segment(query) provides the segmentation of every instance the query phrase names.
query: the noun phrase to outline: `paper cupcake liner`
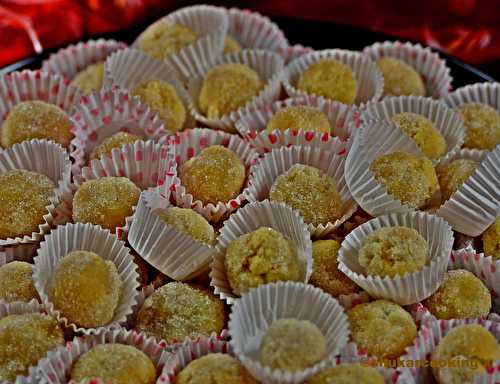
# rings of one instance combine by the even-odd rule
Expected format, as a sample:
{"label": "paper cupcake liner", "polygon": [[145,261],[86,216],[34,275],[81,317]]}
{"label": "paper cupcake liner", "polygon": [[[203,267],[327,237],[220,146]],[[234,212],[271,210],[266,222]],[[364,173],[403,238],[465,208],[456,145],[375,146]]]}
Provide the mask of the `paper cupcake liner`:
{"label": "paper cupcake liner", "polygon": [[[275,148],[284,147],[291,145],[314,147],[329,150],[337,139],[348,141],[355,133],[360,124],[359,113],[354,107],[312,96],[297,98],[292,98],[277,102],[252,110],[247,111],[235,124],[237,130],[251,146],[256,148],[261,153],[268,152]],[[289,129],[282,131],[278,129],[271,132],[266,130],[267,125],[272,116],[281,109],[292,106],[300,106],[302,105],[316,107],[327,116],[331,126],[331,131],[327,133],[308,131],[301,129]]]}
{"label": "paper cupcake liner", "polygon": [[172,279],[180,281],[188,280],[199,274],[207,271],[214,252],[214,248],[167,225],[156,215],[155,211],[165,210],[171,206],[168,196],[162,197],[158,190],[151,190],[142,192],[138,206],[134,215],[134,220],[131,226],[128,238],[130,245],[150,264]]}
{"label": "paper cupcake liner", "polygon": [[452,78],[450,74],[450,70],[445,61],[436,53],[427,47],[423,47],[419,44],[414,44],[407,42],[403,43],[399,41],[392,42],[386,41],[382,43],[376,43],[363,49],[363,53],[371,58],[374,62],[383,57],[391,57],[399,59],[409,65],[421,75],[426,87],[426,96],[436,98],[436,99],[446,97],[449,91],[452,87]]}
{"label": "paper cupcake liner", "polygon": [[384,83],[382,75],[379,69],[370,59],[358,52],[338,49],[325,50],[315,51],[301,56],[290,62],[285,69],[283,84],[287,94],[291,97],[307,96],[307,93],[298,89],[296,85],[301,75],[311,64],[323,59],[334,59],[343,63],[351,68],[357,81],[357,92],[354,104],[361,105],[369,101],[376,101],[381,97],[383,90]]}
{"label": "paper cupcake liner", "polygon": [[[146,31],[160,23],[170,22],[182,25],[191,29],[200,37],[195,42],[183,48],[179,51],[164,58],[165,63],[166,63],[177,71],[182,80],[186,81],[189,77],[203,71],[204,63],[213,61],[223,52],[224,40],[228,27],[228,19],[224,11],[216,7],[204,5],[196,5],[185,7],[171,13],[152,24]],[[138,48],[138,44],[145,32],[143,32],[135,41],[131,47]]]}
{"label": "paper cupcake liner", "polygon": [[[464,183],[435,213],[443,218],[457,231],[470,236],[477,236],[484,232],[500,215],[500,188],[498,188],[498,182],[500,179],[500,144],[495,149],[488,153],[475,171]],[[476,152],[464,152],[460,151],[459,155],[464,153],[468,156],[479,156]]]}
{"label": "paper cupcake liner", "polygon": [[227,277],[224,262],[226,247],[234,240],[263,226],[272,228],[280,232],[292,243],[296,250],[300,264],[300,280],[306,284],[312,273],[312,245],[307,226],[297,211],[282,203],[266,201],[250,203],[229,217],[221,229],[216,247],[217,251],[210,266],[211,270],[210,275],[211,280],[210,285],[214,287],[215,293],[229,304],[233,304],[238,297],[232,290]]}
{"label": "paper cupcake liner", "polygon": [[90,40],[69,45],[50,55],[49,58],[42,63],[42,71],[52,73],[59,74],[69,80],[73,79],[75,75],[90,65],[105,60],[108,55],[118,50],[126,48],[127,44],[123,42],[119,42],[112,39],[108,40],[102,39]]}
{"label": "paper cupcake liner", "polygon": [[[393,301],[401,305],[406,305],[419,302],[431,295],[438,288],[444,277],[448,264],[453,242],[453,233],[450,226],[441,218],[422,212],[411,212],[409,213],[384,215],[369,221],[353,230],[342,242],[338,257],[340,270],[372,296]],[[358,262],[358,253],[366,236],[378,229],[393,226],[403,226],[417,230],[428,243],[430,261],[422,270],[391,278],[365,274],[365,270]]]}
{"label": "paper cupcake liner", "polygon": [[449,108],[443,103],[439,101],[417,96],[401,96],[397,97],[387,97],[378,102],[368,103],[362,113],[362,120],[369,121],[376,119],[385,120],[390,120],[394,115],[405,112],[415,113],[423,116],[429,119],[444,138],[446,143],[446,153],[440,158],[432,161],[436,163],[444,161],[460,148],[463,143],[465,130],[463,121],[458,113]]}
{"label": "paper cupcake liner", "polygon": [[[145,353],[152,361],[155,367],[158,375],[162,372],[166,357],[162,346],[158,344],[155,339],[144,334],[122,328],[112,330],[101,330],[96,334],[84,337],[76,337],[66,345],[51,351],[46,358],[42,359],[37,366],[38,376],[41,384],[58,384],[75,383],[72,381],[68,380],[73,364],[84,354],[97,345],[108,344],[122,344],[132,346]],[[93,379],[91,382],[95,384],[107,384],[99,379]],[[158,378],[157,383],[163,383]]]}
{"label": "paper cupcake liner", "polygon": [[71,163],[69,157],[64,149],[60,145],[50,141],[42,140],[32,140],[22,142],[0,152],[0,174],[12,170],[21,169],[30,171],[45,175],[55,183],[54,195],[50,198],[50,203],[46,207],[46,213],[43,217],[43,221],[38,227],[39,230],[28,235],[20,236],[14,238],[0,239],[0,247],[39,242],[44,234],[48,232],[54,225],[54,215],[56,207],[64,193],[68,190],[71,182]]}
{"label": "paper cupcake liner", "polygon": [[283,56],[286,64],[290,63],[292,61],[297,58],[310,53],[314,51],[313,47],[303,46],[299,44],[297,44],[295,45],[288,46],[287,50]]}
{"label": "paper cupcake liner", "polygon": [[71,143],[71,155],[75,160],[72,172],[77,179],[80,175],[81,168],[85,165],[88,156],[94,148],[100,144],[107,138],[118,132],[128,132],[139,136],[146,140],[163,141],[170,133],[158,115],[136,97],[132,96],[123,90],[115,89],[104,89],[99,92],[93,92],[88,96],[83,96],[75,108],[75,112],[72,116],[74,138]]}
{"label": "paper cupcake liner", "polygon": [[[462,320],[454,319],[450,320],[429,321],[425,327],[417,334],[417,338],[414,342],[413,346],[407,349],[407,353],[400,358],[403,360],[411,360],[415,361],[432,359],[431,354],[441,340],[451,329],[463,324],[479,324],[483,326],[494,335],[496,339],[500,342],[500,323],[479,319],[470,319]],[[405,383],[404,378],[414,379],[416,383],[426,383],[431,381],[433,376],[431,367],[422,367],[418,368],[407,368],[403,369],[398,383]],[[491,367],[487,369],[485,374],[475,376],[474,384],[497,383],[500,379],[500,361],[494,361]]]}
{"label": "paper cupcake liner", "polygon": [[4,265],[13,261],[22,261],[30,263],[33,263],[33,258],[36,253],[36,249],[38,248],[39,243],[27,244],[22,244],[15,246],[8,247],[4,248],[0,248],[0,267]]}
{"label": "paper cupcake liner", "polygon": [[176,134],[171,143],[169,148],[171,161],[173,165],[171,172],[171,176],[167,178],[166,184],[169,185],[172,191],[172,196],[177,206],[187,208],[191,208],[202,215],[208,220],[212,222],[217,222],[225,218],[244,203],[245,199],[244,191],[246,187],[246,183],[242,191],[237,197],[227,202],[219,202],[215,205],[211,203],[205,204],[199,200],[194,200],[194,198],[181,183],[179,172],[179,166],[191,158],[198,155],[203,149],[215,145],[221,145],[226,147],[236,153],[246,166],[248,175],[249,168],[258,160],[258,153],[242,140],[238,136],[219,131],[198,128]]}
{"label": "paper cupcake liner", "polygon": [[452,109],[467,103],[479,103],[487,105],[495,109],[500,112],[500,83],[487,82],[483,83],[478,83],[472,84],[459,88],[449,94],[444,100]]}
{"label": "paper cupcake liner", "polygon": [[[281,89],[281,82],[283,71],[283,59],[278,55],[269,51],[255,50],[244,50],[239,52],[222,56],[212,63],[208,62],[204,64],[203,70],[196,76],[190,79],[188,87],[188,91],[190,98],[189,109],[196,120],[212,128],[232,132],[236,132],[234,124],[242,115],[250,110],[274,101],[279,98]],[[208,118],[200,111],[198,100],[202,87],[204,78],[210,69],[218,65],[227,63],[240,63],[246,65],[255,71],[265,85],[258,95],[251,99],[243,106],[219,118]]]}
{"label": "paper cupcake liner", "polygon": [[406,212],[415,211],[413,207],[407,205],[388,193],[384,185],[376,180],[374,175],[370,168],[370,164],[380,155],[397,151],[407,152],[420,157],[423,156],[416,143],[401,131],[397,125],[386,121],[375,121],[364,125],[359,129],[352,146],[348,153],[345,168],[345,175],[347,183],[353,197],[363,210],[374,216],[378,216],[382,214],[397,212]]}
{"label": "paper cupcake liner", "polygon": [[[36,288],[43,302],[49,309],[68,329],[84,334],[94,334],[104,328],[110,329],[115,328],[121,324],[126,322],[127,318],[136,302],[137,290],[139,286],[137,269],[129,250],[125,244],[107,230],[95,225],[78,223],[74,225],[70,223],[55,230],[45,237],[38,250],[33,262],[35,263],[33,277]],[[102,327],[94,328],[84,328],[72,323],[59,311],[55,308],[48,296],[47,287],[57,267],[58,262],[70,252],[78,250],[84,250],[94,252],[106,260],[110,260],[115,264],[122,281],[122,292],[113,318],[110,323]]]}
{"label": "paper cupcake liner", "polygon": [[[261,286],[251,290],[235,303],[230,316],[229,327],[230,342],[235,354],[252,375],[260,381],[268,383],[301,383],[309,377],[324,369],[339,351],[347,344],[349,335],[348,319],[342,306],[334,299],[320,289],[303,283],[285,282],[279,282]],[[285,371],[264,366],[259,360],[259,351],[261,342],[268,327],[277,319],[292,318],[310,321],[318,327],[326,340],[327,348],[327,355],[322,361],[307,369],[298,371]]]}
{"label": "paper cupcake liner", "polygon": [[245,192],[246,198],[250,201],[258,201],[269,198],[269,192],[277,177],[289,170],[294,164],[303,164],[315,167],[334,180],[342,202],[342,216],[334,222],[323,223],[318,225],[308,224],[308,228],[312,236],[321,237],[332,232],[350,217],[356,211],[358,207],[351,195],[345,179],[344,168],[346,156],[346,148],[345,143],[337,141],[332,144],[330,151],[317,149],[310,147],[300,147],[294,146],[286,148],[278,148],[265,155],[263,159],[256,164],[252,169],[249,176],[248,187]]}

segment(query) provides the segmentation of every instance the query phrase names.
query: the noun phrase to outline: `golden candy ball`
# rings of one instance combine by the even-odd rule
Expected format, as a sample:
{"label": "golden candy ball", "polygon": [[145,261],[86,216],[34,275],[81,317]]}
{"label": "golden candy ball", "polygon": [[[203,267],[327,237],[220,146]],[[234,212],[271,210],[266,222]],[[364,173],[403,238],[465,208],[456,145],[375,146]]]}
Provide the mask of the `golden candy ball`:
{"label": "golden candy ball", "polygon": [[479,164],[478,162],[468,159],[457,159],[448,164],[442,165],[436,168],[438,178],[441,191],[442,202],[444,202],[450,198],[465,182],[475,171]]}
{"label": "golden candy ball", "polygon": [[189,28],[180,24],[169,22],[158,22],[146,29],[140,39],[137,46],[138,49],[157,59],[163,59],[171,54],[176,53],[185,47],[195,42],[198,36],[197,36],[196,32]]}
{"label": "golden candy ball", "polygon": [[74,78],[72,79],[71,84],[79,88],[82,94],[86,95],[91,93],[92,91],[101,89],[103,85],[104,73],[104,62],[101,61],[97,63],[89,65],[83,70],[76,74]]}
{"label": "golden candy ball", "polygon": [[267,131],[279,130],[284,131],[288,129],[301,129],[307,131],[312,131],[329,133],[331,129],[330,123],[326,114],[325,114],[316,107],[299,105],[301,106],[291,106],[280,109],[274,114],[268,122],[266,127]]}
{"label": "golden candy ball", "polygon": [[26,262],[18,261],[13,261],[0,267],[0,300],[8,302],[21,301],[28,302],[34,299],[39,299],[37,291],[34,285],[32,276],[33,272],[33,265]]}
{"label": "golden candy ball", "polygon": [[161,220],[178,231],[190,236],[208,245],[213,245],[215,241],[215,233],[213,228],[203,216],[191,209],[187,208],[172,207],[162,211],[157,211],[156,213]]}
{"label": "golden candy ball", "polygon": [[124,132],[118,132],[109,137],[102,141],[99,145],[94,148],[89,156],[90,160],[96,159],[100,159],[102,156],[106,155],[110,156],[114,148],[119,148],[124,145],[133,143],[142,139],[139,136],[132,134]]}
{"label": "golden candy ball", "polygon": [[425,96],[426,90],[424,83],[419,73],[412,67],[403,61],[399,59],[391,57],[385,57],[377,60],[376,64],[382,73],[384,80],[384,95],[389,96]]}
{"label": "golden candy ball", "polygon": [[459,113],[463,120],[465,125],[465,138],[463,147],[467,148],[483,150],[493,150],[500,142],[500,113],[493,108],[487,105],[476,103],[467,103],[455,109]]}

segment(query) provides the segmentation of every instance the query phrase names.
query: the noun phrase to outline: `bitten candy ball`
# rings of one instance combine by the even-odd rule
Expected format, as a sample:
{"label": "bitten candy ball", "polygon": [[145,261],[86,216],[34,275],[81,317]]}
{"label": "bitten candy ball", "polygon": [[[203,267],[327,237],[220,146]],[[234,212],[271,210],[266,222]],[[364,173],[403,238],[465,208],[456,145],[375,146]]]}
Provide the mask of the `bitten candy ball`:
{"label": "bitten candy ball", "polygon": [[153,57],[160,60],[170,55],[179,51],[183,48],[194,42],[198,37],[195,31],[183,25],[170,22],[160,22],[154,24],[145,30],[138,43],[138,48]]}
{"label": "bitten candy ball", "polygon": [[34,100],[19,103],[12,108],[3,123],[0,137],[2,146],[6,148],[23,141],[35,139],[45,139],[54,141],[65,147],[69,146],[70,142],[73,137],[73,133],[71,132],[72,124],[68,115],[61,109],[58,106],[41,101]]}
{"label": "bitten candy ball", "polygon": [[483,245],[483,249],[485,256],[492,256],[494,260],[500,260],[500,218],[497,218],[493,224],[484,232],[482,237]]}
{"label": "bitten candy ball", "polygon": [[467,103],[455,109],[461,116],[465,125],[465,138],[463,147],[467,148],[485,150],[493,150],[500,142],[500,115],[498,111],[487,105],[476,103]]}
{"label": "bitten candy ball", "polygon": [[384,95],[389,96],[425,96],[426,92],[424,83],[419,73],[413,68],[402,60],[390,57],[386,57],[377,60],[377,65],[382,73],[384,80]]}
{"label": "bitten candy ball", "polygon": [[76,74],[76,75],[71,82],[71,84],[78,87],[84,95],[88,94],[95,90],[99,90],[103,87],[104,69],[104,62],[97,62],[99,63],[92,64],[80,72]]}
{"label": "bitten candy ball", "polygon": [[356,98],[357,86],[357,81],[351,68],[339,61],[334,59],[322,59],[312,64],[303,72],[298,81],[297,86],[298,89],[307,93],[325,97],[332,100],[347,104],[353,104]]}
{"label": "bitten candy ball", "polygon": [[32,276],[33,272],[32,265],[26,262],[18,261],[13,261],[0,267],[0,300],[3,300],[7,302],[21,301],[28,302],[34,299],[38,299],[38,294],[34,285]]}
{"label": "bitten candy ball", "polygon": [[60,311],[69,321],[85,328],[92,328],[104,326],[111,322],[119,302],[122,288],[122,281],[113,262],[105,260],[94,252],[84,251],[73,251],[60,259],[47,286],[47,291],[50,302],[54,304],[55,309]]}
{"label": "bitten candy ball", "polygon": [[308,379],[307,384],[356,384],[360,383],[365,384],[384,384],[384,377],[373,367],[372,367],[358,363],[343,363],[332,368],[328,368]]}
{"label": "bitten candy ball", "polygon": [[442,201],[443,203],[452,196],[475,171],[479,164],[478,162],[468,159],[457,159],[448,164],[442,165],[436,168],[438,178],[441,191]]}
{"label": "bitten candy ball", "polygon": [[330,133],[331,127],[327,116],[317,108],[310,106],[290,106],[281,109],[276,112],[267,123],[267,131],[279,130],[284,131],[288,129],[301,129],[307,131],[313,131]]}
{"label": "bitten candy ball", "polygon": [[133,143],[142,139],[139,136],[132,134],[124,132],[119,132],[107,138],[100,144],[94,148],[90,155],[90,159],[99,159],[105,155],[111,155],[113,148],[119,148],[124,145]]}
{"label": "bitten candy ball", "polygon": [[181,232],[209,245],[213,245],[215,241],[215,233],[213,228],[204,217],[193,210],[188,208],[171,207],[163,211],[157,211],[156,213],[163,222]]}

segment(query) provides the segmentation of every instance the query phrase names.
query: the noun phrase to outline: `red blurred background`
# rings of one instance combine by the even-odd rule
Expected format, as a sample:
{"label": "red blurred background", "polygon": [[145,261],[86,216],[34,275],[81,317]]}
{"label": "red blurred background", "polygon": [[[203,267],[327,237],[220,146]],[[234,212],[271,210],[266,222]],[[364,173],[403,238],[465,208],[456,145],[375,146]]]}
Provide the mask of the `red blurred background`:
{"label": "red blurred background", "polygon": [[[458,57],[467,62],[485,69],[495,75],[500,73],[500,1],[468,0],[441,0],[427,1],[383,0],[379,1],[361,0],[277,0],[271,1],[256,0],[252,1],[218,1],[210,3],[251,9],[272,16],[326,21],[366,28],[404,39],[414,40],[443,50]],[[83,0],[79,1],[57,0],[0,0],[0,68],[37,52],[105,33],[152,21],[172,10],[187,5],[197,3],[192,1],[160,0]],[[333,48],[336,41],[350,37],[331,35]]]}

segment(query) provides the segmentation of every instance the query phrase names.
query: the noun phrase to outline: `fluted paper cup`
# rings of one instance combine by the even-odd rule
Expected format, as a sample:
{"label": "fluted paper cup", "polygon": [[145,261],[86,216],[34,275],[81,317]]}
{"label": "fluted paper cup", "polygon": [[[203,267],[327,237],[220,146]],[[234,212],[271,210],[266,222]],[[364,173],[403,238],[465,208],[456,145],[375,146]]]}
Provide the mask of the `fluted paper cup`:
{"label": "fluted paper cup", "polygon": [[419,44],[414,44],[407,42],[403,43],[399,41],[392,42],[386,41],[382,43],[376,43],[363,49],[363,54],[367,55],[375,62],[379,59],[385,57],[392,57],[403,61],[419,73],[423,80],[426,88],[426,97],[445,98],[452,87],[452,78],[450,74],[450,70],[442,58],[428,47],[423,47]]}
{"label": "fluted paper cup", "polygon": [[[251,290],[235,303],[230,316],[229,327],[230,342],[235,354],[254,377],[262,382],[271,383],[301,383],[309,377],[319,372],[327,366],[348,342],[349,332],[348,320],[343,308],[337,301],[320,289],[307,284],[291,282],[280,282],[264,285]],[[304,370],[294,371],[285,371],[264,366],[259,360],[259,351],[262,340],[269,326],[275,321],[287,318],[295,318],[301,320],[308,320],[317,326],[326,340],[327,354],[323,360],[311,367]]]}
{"label": "fluted paper cup", "polygon": [[291,97],[308,96],[306,92],[302,91],[297,88],[297,82],[304,71],[312,64],[323,59],[335,59],[350,67],[354,74],[357,84],[357,89],[356,98],[354,102],[355,105],[361,105],[369,101],[373,101],[377,100],[382,96],[384,83],[382,75],[377,66],[367,57],[358,52],[338,49],[325,50],[315,51],[301,56],[290,62],[285,69],[283,84],[287,94]]}
{"label": "fluted paper cup", "polygon": [[26,262],[31,263],[33,262],[33,258],[36,253],[36,249],[38,248],[39,243],[29,243],[25,244],[21,244],[16,246],[12,246],[4,248],[0,248],[0,267],[4,265],[13,261],[22,261]]}
{"label": "fluted paper cup", "polygon": [[225,218],[232,212],[242,205],[245,201],[244,191],[246,187],[246,181],[240,194],[236,197],[227,202],[223,202],[203,204],[202,200],[195,200],[182,184],[180,178],[180,166],[192,157],[199,155],[202,150],[214,145],[221,145],[231,150],[243,161],[248,173],[250,168],[258,159],[258,153],[245,142],[237,136],[220,131],[198,128],[176,134],[172,139],[169,148],[171,164],[172,164],[171,175],[167,177],[166,185],[169,185],[172,191],[172,196],[177,206],[187,208],[191,208],[202,215],[208,220],[212,222],[218,222]]}
{"label": "fluted paper cup", "polygon": [[74,79],[75,75],[82,71],[88,66],[104,60],[113,52],[126,48],[127,44],[123,42],[119,42],[112,39],[96,39],[69,45],[48,56],[50,57],[42,63],[42,71],[61,75],[68,80]]}
{"label": "fluted paper cup", "polygon": [[[139,287],[137,270],[129,250],[122,241],[108,231],[96,225],[78,223],[76,224],[67,224],[58,228],[47,235],[37,251],[37,255],[34,259],[35,265],[33,275],[35,286],[43,302],[47,307],[66,327],[76,332],[87,334],[94,334],[104,328],[114,328],[126,322],[128,315],[132,313],[132,309],[137,300],[137,291]],[[94,328],[84,328],[72,323],[59,311],[55,308],[48,295],[48,286],[54,274],[60,260],[69,253],[76,250],[81,250],[94,252],[104,259],[111,261],[115,264],[122,283],[121,294],[111,322],[102,327]]]}
{"label": "fluted paper cup", "polygon": [[449,108],[441,101],[434,100],[427,98],[416,96],[401,96],[397,97],[387,97],[380,101],[367,104],[365,108],[362,112],[362,120],[369,121],[376,119],[385,120],[390,120],[394,115],[405,112],[418,114],[423,116],[430,120],[445,140],[446,144],[446,149],[445,154],[438,159],[433,159],[434,163],[445,160],[451,156],[460,148],[463,143],[465,130],[463,122],[458,113]]}
{"label": "fluted paper cup", "polygon": [[306,284],[312,273],[312,244],[307,226],[297,211],[282,203],[266,201],[251,203],[240,209],[229,218],[221,229],[216,248],[216,253],[210,266],[211,270],[210,275],[211,280],[210,285],[214,287],[215,294],[230,304],[234,303],[238,297],[231,289],[227,276],[224,262],[226,249],[231,242],[241,236],[256,230],[261,227],[270,227],[282,233],[292,244],[296,250],[300,265],[300,280]]}
{"label": "fluted paper cup", "polygon": [[279,148],[273,150],[268,154],[252,168],[249,178],[249,186],[246,190],[246,196],[249,201],[259,201],[269,198],[269,192],[277,177],[286,172],[295,164],[302,164],[314,167],[334,180],[336,187],[341,199],[342,205],[342,214],[340,218],[333,222],[326,222],[318,225],[308,224],[308,228],[312,236],[319,237],[325,236],[333,231],[349,218],[356,211],[358,207],[352,196],[346,183],[344,169],[347,149],[345,143],[338,141],[331,145],[330,151],[323,150],[310,147],[300,147],[296,146]]}
{"label": "fluted paper cup", "polygon": [[[484,232],[500,215],[500,189],[498,185],[500,178],[500,144],[495,149],[488,153],[474,172],[463,184],[435,213],[443,218],[457,231],[470,236],[477,236]],[[477,151],[460,152],[457,156],[464,152],[467,155],[479,157]]]}
{"label": "fluted paper cup", "polygon": [[139,43],[145,34],[150,28],[154,28],[161,23],[175,23],[189,28],[195,32],[198,36],[195,42],[183,48],[177,52],[169,55],[163,59],[167,64],[176,70],[181,79],[186,80],[191,76],[202,71],[205,62],[212,62],[223,52],[224,40],[228,27],[228,18],[224,11],[216,7],[205,5],[195,5],[182,8],[165,16],[154,23],[145,30],[134,42],[132,47],[138,49]]}
{"label": "fluted paper cup", "polygon": [[467,103],[479,103],[487,105],[495,109],[500,112],[500,83],[494,82],[486,82],[482,83],[477,83],[464,86],[448,94],[444,101],[452,108],[455,108]]}
{"label": "fluted paper cup", "polygon": [[132,96],[124,90],[114,89],[104,89],[99,92],[93,92],[88,96],[83,96],[75,108],[75,112],[71,117],[74,125],[73,130],[75,137],[71,143],[71,154],[75,161],[73,168],[73,173],[78,180],[81,170],[85,163],[90,152],[107,138],[119,132],[127,132],[138,136],[145,140],[153,140],[158,142],[166,139],[170,133],[158,115],[136,97]]}
{"label": "fluted paper cup", "polygon": [[[339,252],[339,269],[360,286],[373,297],[390,300],[402,305],[412,304],[421,301],[431,295],[440,285],[444,277],[453,243],[453,233],[450,226],[441,218],[422,212],[411,212],[386,215],[373,219],[358,227],[349,234],[342,243]],[[393,278],[372,275],[368,275],[363,267],[358,263],[358,255],[365,238],[379,228],[401,226],[415,229],[427,241],[429,252],[429,259],[422,270],[397,276]]]}
{"label": "fluted paper cup", "polygon": [[[278,99],[280,95],[283,70],[283,59],[277,54],[269,51],[257,50],[244,50],[239,52],[225,55],[219,58],[212,63],[206,63],[200,73],[190,79],[188,87],[188,92],[190,96],[190,103],[189,107],[192,114],[196,120],[212,128],[223,130],[230,132],[236,132],[234,125],[241,115],[252,109],[257,108]],[[219,118],[209,118],[203,114],[199,106],[199,97],[202,87],[204,78],[209,71],[219,64],[236,63],[245,64],[256,72],[264,85],[264,88],[254,97],[241,107]]]}
{"label": "fluted paper cup", "polygon": [[[334,146],[336,139],[346,141],[353,137],[360,124],[359,113],[354,107],[313,96],[293,98],[275,102],[256,109],[247,111],[235,124],[237,131],[254,147],[261,153],[268,152],[276,148],[294,145],[306,147],[307,146],[329,150]],[[321,132],[307,131],[299,128],[282,131],[278,129],[271,132],[266,129],[268,122],[279,110],[291,106],[309,106],[317,108],[327,116],[331,127],[330,132]]]}
{"label": "fluted paper cup", "polygon": [[[163,347],[153,338],[141,333],[131,330],[127,330],[121,327],[113,330],[101,330],[96,334],[83,337],[76,337],[66,345],[55,349],[48,353],[47,357],[43,359],[38,363],[37,368],[40,384],[57,384],[76,383],[73,381],[68,380],[74,363],[83,355],[89,351],[95,346],[107,344],[119,344],[131,346],[145,353],[151,360],[156,368],[157,376],[162,372],[165,361],[165,355]],[[94,384],[107,384],[102,379],[94,379],[90,381]],[[158,378],[157,383],[163,383]]]}
{"label": "fluted paper cup", "polygon": [[0,239],[0,247],[4,247],[22,244],[39,242],[43,236],[54,226],[54,216],[56,208],[64,194],[69,190],[71,182],[71,162],[67,153],[60,145],[54,142],[45,140],[31,140],[22,142],[0,152],[0,174],[11,170],[20,169],[34,172],[45,175],[54,182],[55,187],[53,195],[50,199],[50,203],[46,207],[47,210],[41,221],[37,232],[33,232],[29,235],[19,236],[14,238]]}

